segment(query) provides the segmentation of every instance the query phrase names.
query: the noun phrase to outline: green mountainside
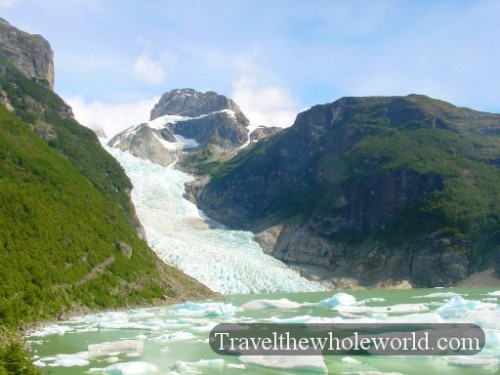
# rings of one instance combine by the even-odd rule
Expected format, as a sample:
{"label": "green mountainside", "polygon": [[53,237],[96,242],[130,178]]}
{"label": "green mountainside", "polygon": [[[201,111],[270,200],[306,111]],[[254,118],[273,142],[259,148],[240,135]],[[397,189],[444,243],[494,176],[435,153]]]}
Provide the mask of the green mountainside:
{"label": "green mountainside", "polygon": [[319,105],[299,114],[292,127],[258,143],[212,172],[212,179],[198,196],[198,203],[209,215],[233,227],[251,229],[257,232],[272,228],[280,230],[275,242],[271,244],[273,255],[287,262],[326,267],[339,277],[353,278],[367,286],[406,280],[415,286],[453,285],[474,271],[494,267],[500,273],[500,115],[474,111],[419,95],[402,97],[343,98],[331,104]]}
{"label": "green mountainside", "polygon": [[181,272],[162,263],[140,237],[141,228],[129,197],[131,183],[118,163],[101,146],[95,134],[75,121],[70,108],[51,90],[28,78],[4,58],[0,58],[0,168],[0,374],[29,374],[35,372],[12,331],[24,324],[88,311],[204,298],[215,295],[205,287]]}

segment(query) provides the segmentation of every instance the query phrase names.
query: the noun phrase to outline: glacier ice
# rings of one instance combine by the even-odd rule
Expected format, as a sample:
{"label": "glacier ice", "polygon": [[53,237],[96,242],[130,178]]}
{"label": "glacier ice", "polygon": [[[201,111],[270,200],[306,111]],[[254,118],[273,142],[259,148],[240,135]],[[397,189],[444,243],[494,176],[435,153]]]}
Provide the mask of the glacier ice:
{"label": "glacier ice", "polygon": [[253,239],[253,233],[244,231],[229,230],[218,224],[209,220],[195,205],[184,198],[184,184],[193,178],[180,171],[162,167],[149,161],[140,159],[116,149],[105,147],[120,163],[133,183],[132,197],[139,218],[145,229],[149,244],[162,260],[169,264],[177,267],[215,291],[226,294],[280,292],[318,291],[327,289],[321,284],[307,280],[278,260],[264,253],[258,244]]}

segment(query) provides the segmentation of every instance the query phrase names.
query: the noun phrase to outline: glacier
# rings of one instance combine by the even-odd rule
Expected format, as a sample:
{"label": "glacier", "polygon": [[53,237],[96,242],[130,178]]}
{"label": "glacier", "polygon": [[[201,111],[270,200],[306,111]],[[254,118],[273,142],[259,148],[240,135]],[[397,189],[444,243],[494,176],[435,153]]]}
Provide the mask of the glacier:
{"label": "glacier", "polygon": [[149,161],[138,158],[117,149],[104,146],[108,152],[118,160],[131,180],[134,187],[131,195],[140,221],[144,227],[149,245],[164,262],[178,268],[215,291],[224,294],[319,291],[327,289],[322,285],[306,279],[280,261],[264,253],[260,247],[253,239],[253,233],[246,231],[230,230],[210,219],[191,202],[183,198],[185,182],[191,181],[193,177],[181,171],[163,167]]}

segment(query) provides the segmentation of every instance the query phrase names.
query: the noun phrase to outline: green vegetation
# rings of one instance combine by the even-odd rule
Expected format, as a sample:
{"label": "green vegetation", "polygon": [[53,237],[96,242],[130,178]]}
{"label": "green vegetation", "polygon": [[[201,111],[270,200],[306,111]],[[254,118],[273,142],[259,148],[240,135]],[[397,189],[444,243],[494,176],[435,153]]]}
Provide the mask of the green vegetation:
{"label": "green vegetation", "polygon": [[494,264],[495,253],[500,253],[500,115],[478,112],[419,95],[404,97],[343,98],[332,104],[316,106],[299,115],[294,126],[258,144],[250,150],[221,165],[214,171],[202,197],[215,212],[245,216],[246,223],[241,218],[218,216],[223,221],[238,220],[248,226],[270,218],[280,222],[309,223],[308,227],[329,240],[355,247],[367,240],[392,246],[419,243],[425,238],[438,237],[450,239],[457,249],[463,249],[476,267]]}
{"label": "green vegetation", "polygon": [[[7,62],[0,58],[0,87],[4,101],[15,109],[13,114],[0,105],[0,285],[0,328],[5,334],[0,336],[0,374],[32,374],[36,372],[23,350],[22,342],[11,333],[22,325],[29,322],[53,319],[68,312],[79,312],[199,298],[210,294],[209,290],[181,272],[162,263],[132,229],[138,224],[128,194],[132,186],[120,166],[100,145],[94,133],[76,122],[72,117],[70,108],[54,93],[23,75]],[[133,250],[130,258],[121,252],[119,244],[126,244]]]}

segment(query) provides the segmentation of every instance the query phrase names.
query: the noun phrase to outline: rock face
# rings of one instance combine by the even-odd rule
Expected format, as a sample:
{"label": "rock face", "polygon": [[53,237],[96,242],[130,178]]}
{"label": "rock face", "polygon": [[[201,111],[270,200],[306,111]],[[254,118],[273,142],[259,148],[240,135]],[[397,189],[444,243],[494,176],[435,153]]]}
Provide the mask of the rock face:
{"label": "rock face", "polygon": [[131,153],[136,156],[147,159],[164,166],[170,165],[184,152],[198,151],[207,148],[214,154],[236,149],[247,142],[249,121],[233,101],[214,92],[201,93],[191,89],[176,89],[164,94],[151,112],[151,120],[147,123],[138,125],[118,134],[110,140],[109,145]]}
{"label": "rock face", "polygon": [[167,115],[175,115],[189,117],[196,117],[228,109],[234,111],[236,115],[242,123],[248,125],[248,121],[234,101],[224,96],[211,91],[204,93],[199,92],[193,89],[186,88],[172,90],[162,95],[159,101],[154,107],[151,112],[150,121],[162,116]]}
{"label": "rock face", "polygon": [[53,90],[54,86],[54,71],[53,52],[49,43],[41,35],[33,35],[20,30],[12,26],[4,19],[0,18],[0,54],[2,55],[28,77],[36,81]]}
{"label": "rock face", "polygon": [[207,185],[196,192],[198,205],[212,217],[231,227],[249,229],[262,234],[270,228],[283,228],[275,238],[272,254],[283,261],[329,268],[338,277],[353,277],[366,286],[399,284],[408,281],[415,286],[453,285],[478,268],[493,264],[500,249],[500,238],[496,234],[500,228],[500,115],[478,112],[419,95],[404,97],[343,98],[331,104],[315,106],[299,114],[293,126],[256,144],[250,151],[237,156],[217,171]]}

